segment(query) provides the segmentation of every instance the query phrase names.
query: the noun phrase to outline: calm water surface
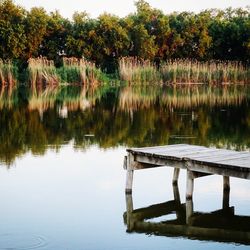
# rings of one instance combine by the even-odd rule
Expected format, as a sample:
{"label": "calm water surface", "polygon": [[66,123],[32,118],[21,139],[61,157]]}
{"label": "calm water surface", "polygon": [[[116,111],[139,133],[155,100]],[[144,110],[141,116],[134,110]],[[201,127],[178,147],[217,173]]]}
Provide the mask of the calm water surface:
{"label": "calm water surface", "polygon": [[[35,93],[31,93],[25,89],[15,90],[12,95],[2,97],[0,104],[0,217],[1,221],[0,232],[0,249],[141,249],[234,249],[249,249],[246,244],[225,243],[214,240],[206,240],[190,239],[178,236],[154,236],[158,232],[146,233],[129,233],[124,222],[124,212],[126,212],[125,181],[125,172],[123,168],[123,159],[127,147],[161,145],[177,143],[185,143],[250,151],[250,88],[237,86],[220,88],[210,87],[175,88],[142,86],[136,87],[122,87],[86,89],[77,87],[66,87],[41,90]],[[134,208],[142,208],[168,201],[173,199],[172,168],[159,168],[135,173],[133,199]],[[222,205],[223,182],[221,176],[211,176],[195,180],[194,210],[206,213],[221,209]],[[246,180],[231,178],[230,205],[235,207],[235,214],[250,217],[250,182]],[[182,170],[179,181],[180,200],[185,203],[185,172]]]}

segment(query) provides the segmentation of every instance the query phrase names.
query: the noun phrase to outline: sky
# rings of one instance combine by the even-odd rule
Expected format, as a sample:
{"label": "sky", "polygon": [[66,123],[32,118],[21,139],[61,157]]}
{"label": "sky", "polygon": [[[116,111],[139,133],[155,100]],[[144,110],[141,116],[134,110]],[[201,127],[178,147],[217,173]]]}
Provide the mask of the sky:
{"label": "sky", "polygon": [[[24,7],[29,10],[32,7],[44,7],[48,12],[52,11],[59,10],[60,14],[67,18],[71,18],[73,13],[76,11],[80,12],[85,10],[90,16],[94,18],[103,13],[106,12],[117,15],[123,17],[130,13],[135,11],[134,0],[72,0],[66,1],[38,0],[14,0],[15,3]],[[170,13],[174,11],[191,11],[198,12],[205,9],[212,8],[217,8],[238,7],[245,7],[250,4],[250,0],[185,0],[187,1],[179,0],[146,0],[152,7],[157,8],[161,10],[165,13]]]}

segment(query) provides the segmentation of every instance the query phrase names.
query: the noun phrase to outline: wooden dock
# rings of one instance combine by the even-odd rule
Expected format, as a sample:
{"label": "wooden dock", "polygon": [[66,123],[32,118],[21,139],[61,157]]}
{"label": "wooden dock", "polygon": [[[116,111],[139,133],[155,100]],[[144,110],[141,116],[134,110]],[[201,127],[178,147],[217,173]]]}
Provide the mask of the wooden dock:
{"label": "wooden dock", "polygon": [[229,181],[229,177],[236,177],[246,179],[250,179],[250,151],[238,152],[239,151],[221,149],[204,147],[205,146],[199,146],[183,144],[175,144],[177,145],[172,145],[152,147],[136,148],[127,149],[128,154],[125,158],[124,163],[124,167],[127,171],[126,188],[126,193],[132,193],[133,175],[135,170],[138,170],[157,167],[165,166],[174,168],[173,183],[177,183],[180,169],[184,169],[187,170],[186,188],[186,195],[187,199],[191,199],[193,194],[193,189],[194,179],[200,177],[213,174],[224,176],[224,189],[230,189]]}
{"label": "wooden dock", "polygon": [[[127,171],[126,188],[126,197],[127,211],[124,216],[128,232],[151,233],[149,234],[181,236],[191,238],[205,239],[217,241],[228,241],[250,245],[250,216],[238,216],[234,214],[234,208],[229,205],[230,196],[230,177],[236,177],[246,179],[250,179],[250,151],[241,152],[230,150],[212,148],[182,144],[172,145],[164,146],[127,149],[128,154],[124,160],[124,167]],[[133,206],[132,195],[133,175],[135,170],[139,170],[164,166],[174,168],[173,185],[174,200],[144,208],[134,210]],[[223,190],[222,209],[211,213],[198,213],[193,211],[193,199],[192,201],[194,183],[194,179],[214,174],[223,176]],[[180,168],[186,170],[186,202],[181,204],[178,186],[178,180]],[[157,223],[147,221],[146,219],[154,218],[171,213],[176,213],[176,220]]]}

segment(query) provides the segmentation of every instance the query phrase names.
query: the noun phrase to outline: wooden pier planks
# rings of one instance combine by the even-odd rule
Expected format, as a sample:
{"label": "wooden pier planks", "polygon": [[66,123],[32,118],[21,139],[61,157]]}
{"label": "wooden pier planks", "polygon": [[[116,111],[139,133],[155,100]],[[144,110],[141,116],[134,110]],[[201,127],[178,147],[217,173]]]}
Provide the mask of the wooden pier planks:
{"label": "wooden pier planks", "polygon": [[[142,156],[150,158],[147,162],[152,165],[152,158],[159,159],[173,160],[196,163],[204,165],[213,166],[218,165],[218,167],[224,167],[237,170],[238,169],[240,170],[245,169],[246,171],[250,171],[250,152],[241,152],[230,150],[212,148],[208,148],[203,146],[196,146],[185,144],[178,144],[174,145],[163,146],[155,147],[137,148],[133,148],[126,150],[134,156],[136,160],[141,158],[138,156]],[[142,161],[147,164],[146,160]]]}
{"label": "wooden pier planks", "polygon": [[[250,151],[245,151],[241,152],[232,150],[221,149],[185,144],[174,144],[176,145],[159,146],[153,147],[135,148],[127,149],[128,155],[125,159],[125,169],[127,169],[127,179],[126,192],[132,192],[133,172],[135,170],[151,168],[163,166],[167,166],[179,169],[187,169],[187,197],[191,196],[193,183],[193,179],[211,174],[215,174],[230,177],[235,177],[247,179],[250,179]],[[176,172],[174,176],[173,182],[178,182],[178,172]]]}
{"label": "wooden pier planks", "polygon": [[[230,150],[212,148],[182,144],[175,145],[139,148],[132,148],[127,150],[128,154],[125,158],[124,165],[127,172],[126,196],[127,204],[127,208],[126,219],[129,232],[144,232],[151,233],[156,231],[158,235],[178,235],[223,241],[229,241],[250,244],[249,217],[243,217],[232,215],[228,218],[221,218],[220,212],[216,218],[215,213],[209,214],[198,214],[193,212],[193,204],[192,199],[194,188],[194,179],[211,174],[217,174],[223,176],[223,211],[230,209],[229,205],[230,185],[230,177],[234,177],[250,179],[250,151],[241,152]],[[133,170],[152,168],[161,166],[168,166],[174,168],[173,182],[174,194],[176,200],[154,206],[145,209],[133,210],[131,192],[132,194]],[[186,203],[184,207],[181,203],[177,185],[180,168],[187,170],[186,181]],[[157,212],[156,216],[161,216],[163,211],[172,212],[176,210],[177,221],[154,223],[143,220],[153,217],[155,209]],[[229,227],[227,223],[233,220],[233,225],[239,225],[239,228]],[[208,222],[219,223],[219,228],[215,225],[208,225]],[[181,220],[181,225],[175,222]],[[239,224],[246,221],[246,224]]]}

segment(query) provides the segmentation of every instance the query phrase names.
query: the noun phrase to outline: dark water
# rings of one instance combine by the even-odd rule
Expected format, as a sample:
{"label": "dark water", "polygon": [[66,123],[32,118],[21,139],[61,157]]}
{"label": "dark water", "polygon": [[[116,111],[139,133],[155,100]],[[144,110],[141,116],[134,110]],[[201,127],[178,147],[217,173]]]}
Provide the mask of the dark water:
{"label": "dark water", "polygon": [[[0,217],[1,221],[0,232],[0,249],[178,249],[182,248],[199,249],[248,249],[246,242],[220,242],[217,238],[191,239],[177,235],[160,236],[156,229],[128,233],[125,216],[126,208],[126,198],[124,193],[125,181],[125,173],[122,167],[126,147],[133,147],[185,143],[240,150],[250,150],[250,88],[239,86],[227,86],[222,88],[201,86],[183,87],[138,86],[85,88],[65,86],[58,88],[48,88],[31,93],[24,88],[16,89],[10,94],[2,95],[0,102]],[[133,200],[134,208],[142,208],[173,200],[172,169],[162,168],[135,173]],[[194,211],[209,213],[222,208],[222,176],[211,176],[198,179],[195,184],[194,203]],[[242,225],[250,220],[250,183],[246,180],[231,178],[230,206],[234,206],[235,214],[241,216]],[[180,199],[185,202],[185,172],[181,173],[179,183]],[[171,217],[158,219],[167,220]]]}

